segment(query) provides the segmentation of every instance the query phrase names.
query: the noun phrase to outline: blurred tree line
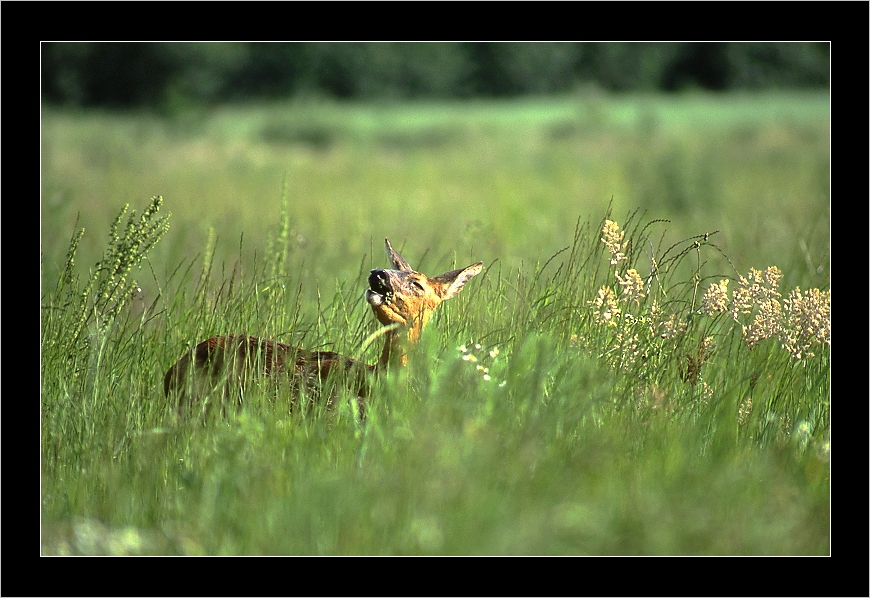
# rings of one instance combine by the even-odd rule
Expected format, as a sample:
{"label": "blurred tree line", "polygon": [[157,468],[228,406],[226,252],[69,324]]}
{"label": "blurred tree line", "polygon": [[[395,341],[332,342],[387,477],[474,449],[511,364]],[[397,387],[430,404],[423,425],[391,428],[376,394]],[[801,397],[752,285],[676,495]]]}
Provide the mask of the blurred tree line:
{"label": "blurred tree line", "polygon": [[42,43],[41,48],[42,97],[50,103],[80,106],[135,107],[165,107],[179,102],[196,105],[261,98],[282,98],[305,95],[360,99],[501,97],[566,92],[586,85],[612,91],[677,91],[694,88],[713,90],[827,87],[829,82],[829,44],[823,43],[499,43],[492,42],[462,43],[131,43]]}

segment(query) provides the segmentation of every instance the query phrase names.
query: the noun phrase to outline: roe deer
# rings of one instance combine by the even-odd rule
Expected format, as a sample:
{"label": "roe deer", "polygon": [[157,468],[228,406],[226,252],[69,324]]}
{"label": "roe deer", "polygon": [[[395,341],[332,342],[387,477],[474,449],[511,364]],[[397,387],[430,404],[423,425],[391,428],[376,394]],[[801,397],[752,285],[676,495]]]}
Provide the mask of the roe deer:
{"label": "roe deer", "polygon": [[385,344],[378,363],[371,365],[328,351],[313,351],[294,347],[280,342],[244,335],[216,336],[202,342],[178,360],[167,372],[164,379],[164,391],[167,397],[177,393],[179,415],[196,391],[219,389],[226,397],[233,385],[251,377],[264,376],[278,380],[283,377],[289,378],[290,392],[297,392],[301,385],[313,389],[328,376],[341,371],[355,377],[358,382],[359,407],[366,393],[366,374],[388,367],[406,365],[408,347],[416,342],[436,307],[443,301],[456,295],[468,280],[483,270],[482,262],[431,277],[413,270],[407,261],[392,248],[389,239],[384,239],[388,258],[395,269],[376,269],[371,271],[365,296],[377,319],[385,326]]}

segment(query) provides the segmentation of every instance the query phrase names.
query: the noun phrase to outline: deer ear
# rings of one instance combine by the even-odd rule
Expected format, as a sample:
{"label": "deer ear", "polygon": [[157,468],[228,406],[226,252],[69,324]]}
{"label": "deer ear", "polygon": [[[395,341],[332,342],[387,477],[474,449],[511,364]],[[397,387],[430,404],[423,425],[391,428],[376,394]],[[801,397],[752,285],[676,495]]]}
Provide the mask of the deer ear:
{"label": "deer ear", "polygon": [[432,279],[442,284],[441,291],[442,299],[448,299],[458,294],[468,280],[480,273],[483,269],[483,262],[479,262],[465,268],[454,270],[437,276]]}
{"label": "deer ear", "polygon": [[405,259],[397,252],[392,247],[388,239],[385,238],[385,246],[388,259],[398,271],[413,271],[413,269]]}

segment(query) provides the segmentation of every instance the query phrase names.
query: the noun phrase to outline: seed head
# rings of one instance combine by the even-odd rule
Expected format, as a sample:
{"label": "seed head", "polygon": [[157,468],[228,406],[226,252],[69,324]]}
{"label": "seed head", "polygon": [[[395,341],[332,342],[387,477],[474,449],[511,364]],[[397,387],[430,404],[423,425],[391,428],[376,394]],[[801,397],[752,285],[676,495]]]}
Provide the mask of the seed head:
{"label": "seed head", "polygon": [[705,314],[711,316],[728,310],[728,279],[723,279],[718,283],[712,283],[704,295],[702,301],[702,309]]}
{"label": "seed head", "polygon": [[830,332],[830,290],[824,291],[817,289],[811,289],[804,293],[799,287],[794,289],[784,301],[784,319],[783,332],[780,337],[783,347],[796,359],[814,356],[810,350],[813,345],[822,344],[831,345]]}
{"label": "seed head", "polygon": [[627,258],[622,252],[622,241],[626,231],[620,231],[618,223],[610,220],[606,220],[602,229],[602,237],[601,241],[605,244],[612,257],[610,261],[610,265],[615,265]]}
{"label": "seed head", "polygon": [[620,313],[619,306],[612,288],[607,286],[603,286],[599,289],[597,298],[589,303],[595,310],[593,316],[596,323],[603,323],[612,326],[616,326],[616,319]]}
{"label": "seed head", "polygon": [[621,300],[628,301],[633,301],[639,305],[640,299],[645,296],[644,287],[644,282],[635,269],[628,269],[624,279],[617,271],[615,275],[622,289]]}

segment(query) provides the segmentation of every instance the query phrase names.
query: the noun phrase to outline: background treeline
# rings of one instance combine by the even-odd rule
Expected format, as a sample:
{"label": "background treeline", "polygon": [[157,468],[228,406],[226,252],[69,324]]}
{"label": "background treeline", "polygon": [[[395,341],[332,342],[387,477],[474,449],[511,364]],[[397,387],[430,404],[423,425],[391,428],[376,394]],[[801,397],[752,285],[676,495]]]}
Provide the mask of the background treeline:
{"label": "background treeline", "polygon": [[503,97],[566,92],[586,85],[612,91],[679,91],[687,89],[729,90],[771,88],[817,88],[829,85],[829,44],[821,43],[348,43],[42,43],[41,50],[43,98],[50,103],[77,106],[169,108],[179,105],[206,105],[220,102],[308,95],[352,99]]}

